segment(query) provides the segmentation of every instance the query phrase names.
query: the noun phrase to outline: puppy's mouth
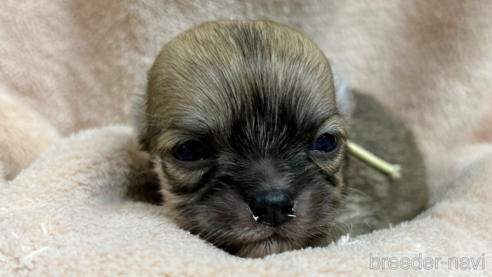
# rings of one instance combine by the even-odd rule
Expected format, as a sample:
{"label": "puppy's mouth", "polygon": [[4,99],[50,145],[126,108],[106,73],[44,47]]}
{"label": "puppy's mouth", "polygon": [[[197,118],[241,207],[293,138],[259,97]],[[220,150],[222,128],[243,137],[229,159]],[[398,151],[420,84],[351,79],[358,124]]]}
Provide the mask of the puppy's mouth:
{"label": "puppy's mouth", "polygon": [[273,224],[269,223],[262,222],[258,220],[254,220],[256,217],[253,216],[253,221],[257,222],[251,222],[253,226],[250,230],[257,233],[251,238],[244,240],[244,244],[253,245],[264,245],[272,243],[287,243],[295,239],[295,232],[297,225],[294,219],[279,226],[274,226]]}
{"label": "puppy's mouth", "polygon": [[247,239],[243,236],[243,241],[238,243],[238,251],[229,251],[239,256],[255,258],[263,257],[270,254],[279,253],[299,248],[300,238],[296,236],[296,229],[297,225],[296,218],[296,207],[295,202],[291,194],[284,191],[275,190],[267,193],[261,192],[259,199],[257,194],[256,199],[248,201],[248,209],[250,218],[247,220],[251,237]]}
{"label": "puppy's mouth", "polygon": [[242,244],[238,244],[236,249],[224,249],[232,254],[243,257],[256,258],[261,258],[267,255],[276,254],[284,252],[301,248],[304,246],[303,239],[297,238],[291,238],[279,233],[283,233],[275,231],[268,235],[258,239]]}

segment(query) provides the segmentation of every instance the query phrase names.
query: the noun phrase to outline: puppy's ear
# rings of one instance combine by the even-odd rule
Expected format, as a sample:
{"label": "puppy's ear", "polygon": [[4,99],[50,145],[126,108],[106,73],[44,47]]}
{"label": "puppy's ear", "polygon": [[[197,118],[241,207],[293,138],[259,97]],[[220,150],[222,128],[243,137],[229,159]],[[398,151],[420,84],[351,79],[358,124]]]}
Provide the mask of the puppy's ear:
{"label": "puppy's ear", "polygon": [[330,64],[334,81],[334,84],[336,96],[337,106],[341,114],[346,120],[350,120],[351,115],[354,107],[354,102],[352,92],[348,87],[345,80],[341,75],[336,66],[330,61]]}
{"label": "puppy's ear", "polygon": [[132,124],[135,131],[138,135],[140,147],[143,151],[148,151],[147,138],[147,124],[146,120],[147,100],[147,87],[149,70],[140,75],[138,80],[132,97],[133,107],[133,117]]}

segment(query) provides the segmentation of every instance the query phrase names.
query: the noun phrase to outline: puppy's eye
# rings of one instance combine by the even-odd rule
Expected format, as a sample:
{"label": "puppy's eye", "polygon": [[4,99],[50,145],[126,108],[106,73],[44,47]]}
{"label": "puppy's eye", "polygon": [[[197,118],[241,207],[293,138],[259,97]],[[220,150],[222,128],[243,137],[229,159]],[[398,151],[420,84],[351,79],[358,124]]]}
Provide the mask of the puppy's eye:
{"label": "puppy's eye", "polygon": [[335,149],[337,145],[337,141],[336,137],[330,134],[327,133],[322,135],[314,142],[313,146],[313,150],[314,150],[322,152],[330,152]]}
{"label": "puppy's eye", "polygon": [[173,156],[177,159],[182,161],[191,162],[198,161],[210,158],[212,156],[210,152],[204,145],[197,141],[188,141],[179,145],[175,148],[173,152]]}

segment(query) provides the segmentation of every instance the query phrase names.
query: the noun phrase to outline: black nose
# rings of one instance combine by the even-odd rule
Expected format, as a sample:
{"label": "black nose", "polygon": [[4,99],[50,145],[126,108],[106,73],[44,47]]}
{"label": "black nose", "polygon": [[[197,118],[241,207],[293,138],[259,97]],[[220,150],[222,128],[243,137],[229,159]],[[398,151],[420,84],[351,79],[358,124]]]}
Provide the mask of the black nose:
{"label": "black nose", "polygon": [[253,194],[250,199],[249,205],[253,213],[253,216],[256,221],[263,224],[276,227],[295,217],[293,209],[294,205],[293,196],[289,191],[280,189],[273,189],[275,190],[260,191]]}

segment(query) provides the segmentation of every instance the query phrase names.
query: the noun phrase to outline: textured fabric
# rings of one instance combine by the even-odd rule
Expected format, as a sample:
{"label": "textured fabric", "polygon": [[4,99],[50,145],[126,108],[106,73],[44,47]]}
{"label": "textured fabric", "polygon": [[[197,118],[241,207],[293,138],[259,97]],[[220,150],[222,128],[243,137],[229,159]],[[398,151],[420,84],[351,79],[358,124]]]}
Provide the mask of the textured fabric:
{"label": "textured fabric", "polygon": [[[418,274],[428,270],[434,275],[462,274],[468,272],[441,264],[434,270],[370,269],[371,257],[427,257],[447,259],[451,257],[487,258],[487,250],[492,249],[491,224],[492,132],[492,92],[492,1],[303,1],[299,0],[283,1],[135,1],[55,0],[21,1],[5,0],[0,3],[0,168],[3,176],[0,180],[0,276],[123,275],[170,276],[315,276],[333,273],[362,274]],[[137,151],[134,135],[128,126],[108,126],[113,124],[130,125],[131,95],[139,77],[149,68],[162,45],[184,30],[198,23],[224,18],[239,19],[270,19],[292,26],[314,39],[352,87],[374,96],[407,122],[414,131],[424,153],[429,173],[430,204],[428,210],[412,221],[359,237],[343,239],[325,248],[305,249],[254,260],[231,256],[180,229],[160,214],[160,208],[132,200],[126,192],[139,185],[136,176],[145,162],[146,155]],[[480,264],[475,272],[490,272]],[[93,127],[99,128],[72,134]]]}

